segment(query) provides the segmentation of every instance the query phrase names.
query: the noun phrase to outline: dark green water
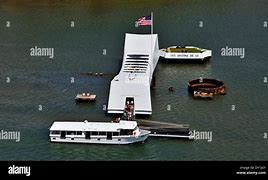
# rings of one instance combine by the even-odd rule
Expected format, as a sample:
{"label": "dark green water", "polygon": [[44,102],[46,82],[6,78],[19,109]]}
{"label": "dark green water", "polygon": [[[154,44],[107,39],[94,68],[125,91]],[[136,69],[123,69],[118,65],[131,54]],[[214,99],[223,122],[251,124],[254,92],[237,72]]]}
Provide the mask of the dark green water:
{"label": "dark green water", "polygon": [[[268,77],[267,47],[268,43],[268,28],[263,27],[264,21],[268,21],[267,13],[268,1],[249,1],[245,0],[216,2],[212,1],[131,1],[50,1],[46,0],[36,1],[10,1],[0,0],[0,94],[0,130],[21,131],[21,141],[17,142],[5,140],[0,140],[0,160],[268,160],[268,139],[264,139],[264,133],[268,133],[268,83],[264,83],[264,77]],[[123,53],[124,33],[128,32],[137,33],[149,33],[150,29],[146,27],[134,28],[134,21],[141,16],[149,14],[152,10],[154,14],[154,30],[159,36],[159,42],[160,48],[172,45],[193,45],[213,50],[213,56],[210,62],[203,64],[164,64],[159,62],[155,74],[157,79],[156,90],[152,91],[153,114],[149,119],[156,121],[161,121],[190,124],[193,129],[213,132],[213,139],[211,143],[205,140],[187,141],[171,139],[149,139],[143,144],[124,146],[69,144],[54,144],[48,142],[48,128],[54,120],[60,119],[81,120],[86,119],[94,121],[111,121],[102,109],[102,105],[107,104],[110,81],[120,70]],[[211,101],[193,100],[187,93],[187,81],[201,76],[220,79],[225,82],[227,89],[227,95],[217,97]],[[77,93],[86,91],[96,92],[98,96],[96,103],[91,105],[76,105],[73,98]],[[43,47],[52,47],[55,51],[55,57],[51,59],[44,57],[29,57],[29,49],[34,46]],[[245,48],[245,58],[221,56],[221,50],[224,46]],[[106,74],[102,77],[86,76],[85,72],[102,72]],[[175,92],[171,93],[167,90],[169,86],[175,86]],[[11,28],[6,28],[6,21],[11,21]],[[198,21],[203,21],[204,27],[200,29]],[[70,21],[75,21],[75,27],[70,28]],[[103,49],[107,49],[107,56],[102,55]],[[70,78],[74,76],[75,82],[71,85]],[[44,110],[38,111],[38,105],[42,105]],[[11,83],[6,83],[7,76],[11,79]],[[167,105],[171,105],[171,110],[167,112]],[[236,107],[235,111],[230,110],[232,105]]]}

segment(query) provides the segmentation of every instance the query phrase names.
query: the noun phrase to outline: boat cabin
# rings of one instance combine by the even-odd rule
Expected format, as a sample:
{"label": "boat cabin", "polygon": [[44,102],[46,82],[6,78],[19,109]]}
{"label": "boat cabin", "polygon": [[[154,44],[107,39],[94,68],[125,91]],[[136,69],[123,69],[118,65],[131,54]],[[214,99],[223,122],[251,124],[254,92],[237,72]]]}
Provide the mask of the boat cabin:
{"label": "boat cabin", "polygon": [[86,121],[82,122],[54,122],[50,128],[50,140],[53,142],[64,142],[85,143],[90,143],[113,144],[128,144],[134,142],[144,141],[149,135],[150,131],[142,130],[139,129],[136,121],[126,121],[122,120],[118,123],[108,122],[90,122]]}

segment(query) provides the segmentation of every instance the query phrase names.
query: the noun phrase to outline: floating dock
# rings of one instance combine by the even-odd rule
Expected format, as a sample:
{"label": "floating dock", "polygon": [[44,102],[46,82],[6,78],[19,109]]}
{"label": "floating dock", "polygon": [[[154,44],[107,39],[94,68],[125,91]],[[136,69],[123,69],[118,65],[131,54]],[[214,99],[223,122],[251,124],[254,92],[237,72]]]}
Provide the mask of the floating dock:
{"label": "floating dock", "polygon": [[186,124],[180,124],[164,122],[153,121],[143,120],[137,120],[138,124],[138,126],[142,129],[148,130],[152,132],[148,136],[157,137],[178,138],[189,139],[191,140],[194,139],[194,135],[192,131],[190,130],[190,126]]}

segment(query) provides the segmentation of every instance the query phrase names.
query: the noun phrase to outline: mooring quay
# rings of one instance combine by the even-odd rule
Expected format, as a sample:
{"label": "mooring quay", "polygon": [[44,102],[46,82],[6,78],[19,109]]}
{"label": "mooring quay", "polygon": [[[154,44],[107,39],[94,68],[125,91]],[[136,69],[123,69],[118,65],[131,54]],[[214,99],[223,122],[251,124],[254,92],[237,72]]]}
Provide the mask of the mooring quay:
{"label": "mooring quay", "polygon": [[187,124],[181,124],[165,122],[152,121],[144,120],[139,120],[137,119],[138,124],[141,129],[149,130],[151,132],[149,135],[149,136],[154,137],[159,137],[176,138],[180,138],[193,140],[194,139],[194,135],[190,129],[190,126]]}

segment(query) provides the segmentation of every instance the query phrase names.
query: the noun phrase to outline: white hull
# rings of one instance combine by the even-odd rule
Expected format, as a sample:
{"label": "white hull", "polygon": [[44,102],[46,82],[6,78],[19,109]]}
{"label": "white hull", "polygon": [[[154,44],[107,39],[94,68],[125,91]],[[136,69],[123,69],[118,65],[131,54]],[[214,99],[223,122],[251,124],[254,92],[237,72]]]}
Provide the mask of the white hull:
{"label": "white hull", "polygon": [[[203,51],[199,53],[192,53],[172,52],[165,52],[165,49],[160,49],[159,52],[159,56],[163,58],[163,59],[170,60],[199,60],[204,61],[212,57],[212,51],[210,50],[204,49],[200,49]],[[193,46],[189,46],[187,47],[191,47]]]}
{"label": "white hull", "polygon": [[148,138],[150,131],[142,130],[140,135],[136,137],[133,135],[115,136],[111,137],[113,138],[108,140],[106,136],[91,136],[91,138],[90,139],[86,139],[84,136],[76,137],[69,135],[68,137],[68,134],[65,138],[61,138],[60,135],[50,135],[50,141],[53,142],[73,143],[77,143],[96,144],[130,144],[134,143],[143,142]]}

